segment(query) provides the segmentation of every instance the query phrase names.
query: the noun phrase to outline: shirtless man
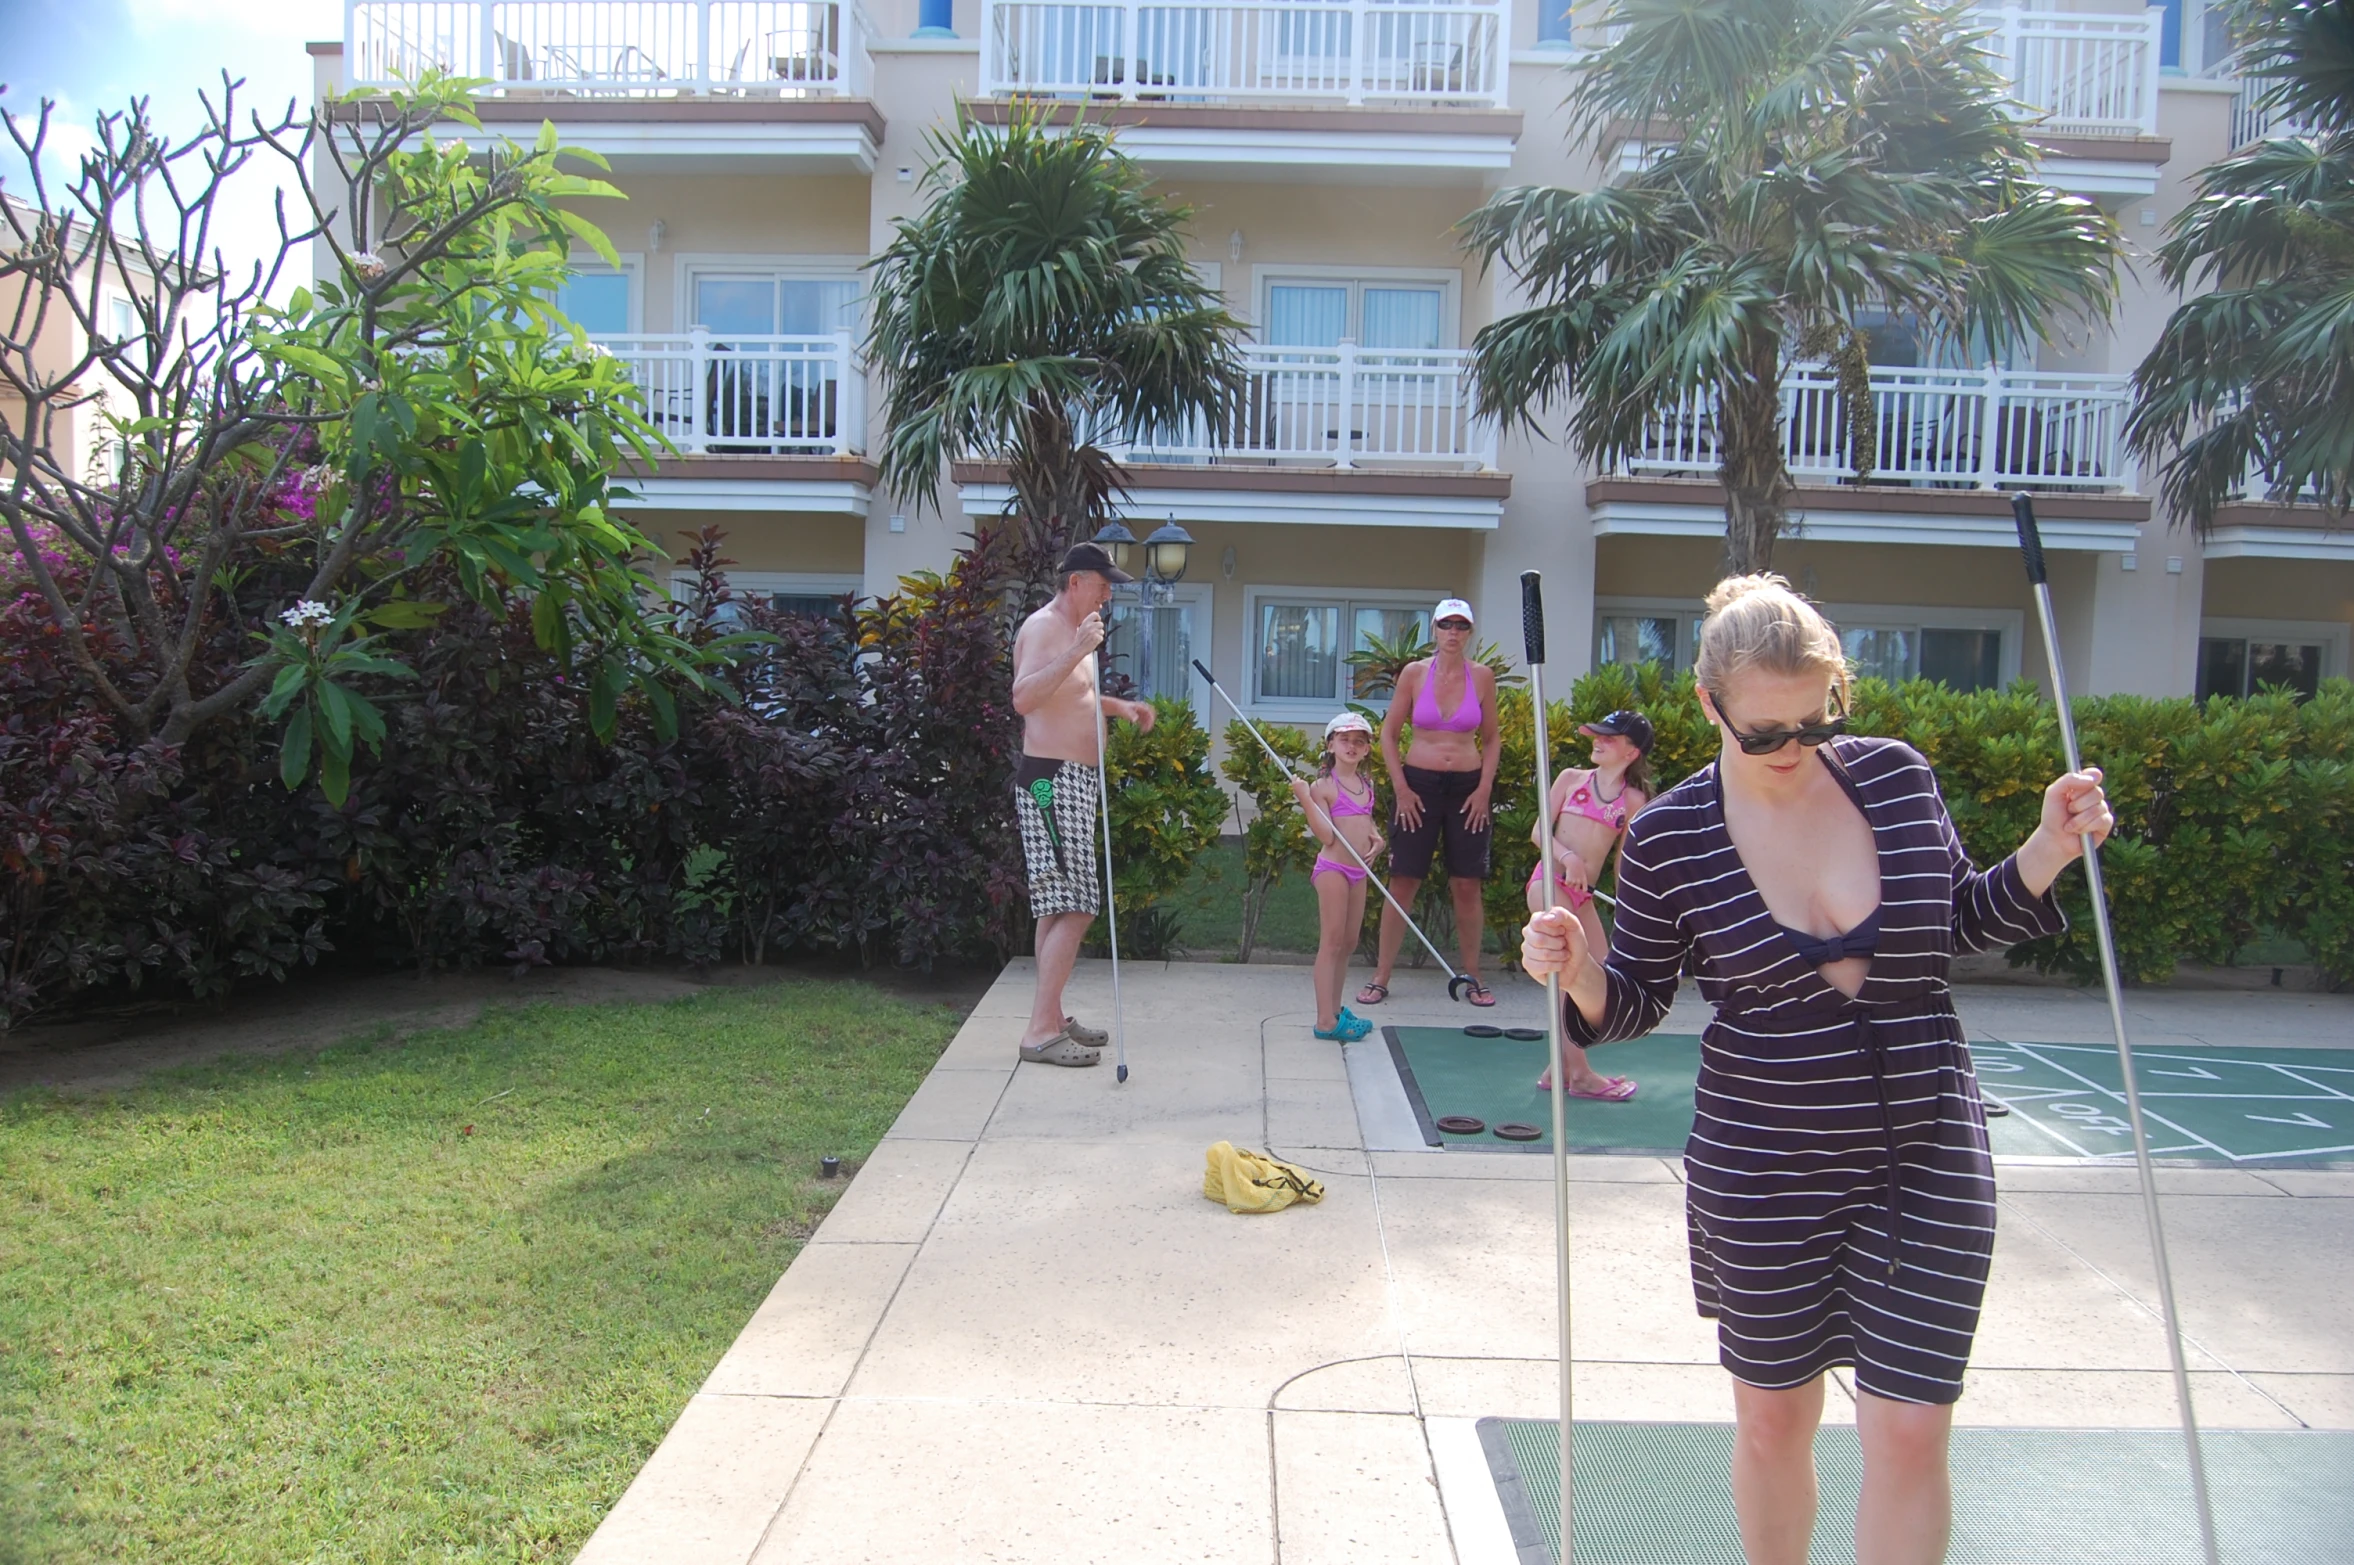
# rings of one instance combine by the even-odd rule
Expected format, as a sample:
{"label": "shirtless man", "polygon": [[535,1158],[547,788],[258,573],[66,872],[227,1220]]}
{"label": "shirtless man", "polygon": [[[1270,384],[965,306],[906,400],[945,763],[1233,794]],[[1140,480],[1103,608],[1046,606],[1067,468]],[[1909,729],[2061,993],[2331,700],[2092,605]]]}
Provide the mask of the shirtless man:
{"label": "shirtless man", "polygon": [[[1025,621],[1014,642],[1013,705],[1024,721],[1023,743],[1014,781],[1015,807],[1025,853],[1029,898],[1036,923],[1036,986],[1033,1011],[1020,1045],[1020,1059],[1073,1067],[1097,1064],[1108,1033],[1081,1025],[1063,1010],[1063,992],[1085,933],[1100,907],[1098,867],[1099,747],[1096,650],[1106,633],[1102,615],[1114,585],[1135,579],[1116,568],[1102,546],[1081,542],[1061,560],[1062,590]],[[1101,711],[1150,732],[1156,716],[1150,704],[1101,697]]]}

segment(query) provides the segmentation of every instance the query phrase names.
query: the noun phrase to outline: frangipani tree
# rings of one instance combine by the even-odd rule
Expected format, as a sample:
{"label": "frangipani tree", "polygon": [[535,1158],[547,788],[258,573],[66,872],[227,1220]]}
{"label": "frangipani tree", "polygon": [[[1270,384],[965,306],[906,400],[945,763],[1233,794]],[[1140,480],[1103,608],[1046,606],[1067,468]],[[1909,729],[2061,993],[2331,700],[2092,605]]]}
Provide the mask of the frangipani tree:
{"label": "frangipani tree", "polygon": [[[95,705],[129,744],[181,745],[212,720],[251,706],[284,725],[283,776],[292,787],[317,770],[331,800],[342,802],[354,751],[383,733],[381,715],[356,684],[408,673],[374,643],[381,632],[424,625],[445,607],[416,586],[440,578],[496,614],[522,613],[589,691],[594,723],[608,735],[623,691],[641,689],[662,726],[675,720],[668,680],[697,681],[699,653],[666,629],[641,566],[652,545],[612,511],[611,473],[659,443],[624,372],[549,307],[575,241],[612,256],[603,234],[563,203],[619,193],[571,167],[549,127],[528,145],[482,138],[465,81],[431,75],[402,92],[269,118],[242,112],[227,80],[202,129],[177,142],[155,134],[142,104],[101,116],[72,178],[53,184],[44,167],[52,107],[5,124],[32,172],[29,187],[0,203],[0,516],[13,551],[6,573],[40,595]],[[215,245],[225,191],[259,160],[290,173],[298,195],[263,263],[233,271]],[[280,584],[282,603],[259,623],[241,623],[232,582]],[[235,676],[206,683],[200,651],[226,637],[252,645]],[[74,434],[74,412],[100,410],[113,455],[93,467]],[[281,287],[281,277],[319,254],[325,263],[312,287]]]}
{"label": "frangipani tree", "polygon": [[1585,65],[1570,98],[1576,137],[1597,149],[1632,138],[1649,154],[1642,169],[1593,192],[1527,186],[1498,192],[1463,224],[1463,243],[1484,265],[1502,264],[1535,302],[1483,328],[1473,345],[1482,412],[1531,427],[1558,402],[1568,405],[1568,438],[1585,460],[1607,470],[1637,452],[1656,422],[1696,407],[1711,410],[1722,463],[1729,569],[1766,569],[1790,499],[1782,377],[1801,358],[1832,361],[1855,448],[1870,449],[1865,320],[1883,311],[1913,317],[1933,336],[1966,348],[2036,342],[2067,321],[2104,318],[2113,301],[2120,236],[2096,206],[2037,182],[2026,129],[1965,0],[1620,0],[1607,19],[1614,40]]}
{"label": "frangipani tree", "polygon": [[2235,15],[2242,74],[2266,83],[2264,100],[2284,121],[2279,133],[2200,171],[2197,198],[2174,217],[2158,260],[2166,280],[2176,288],[2207,287],[2178,308],[2137,372],[2129,438],[2145,456],[2165,458],[2163,493],[2169,507],[2203,531],[2224,501],[2247,487],[2259,497],[2311,497],[2340,514],[2354,506],[2354,4],[2346,0],[2249,0]]}
{"label": "frangipani tree", "polygon": [[896,222],[893,241],[875,261],[867,358],[885,387],[886,431],[878,467],[885,482],[900,493],[933,503],[945,463],[956,458],[1005,461],[1029,556],[1047,561],[1111,517],[1123,476],[1108,446],[1197,423],[1221,429],[1243,383],[1236,343],[1242,328],[1184,256],[1184,230],[1192,211],[1149,190],[1147,175],[1098,123],[1054,125],[1037,105],[1017,101],[1003,127],[982,124],[961,107],[955,127],[934,133],[924,210]]}

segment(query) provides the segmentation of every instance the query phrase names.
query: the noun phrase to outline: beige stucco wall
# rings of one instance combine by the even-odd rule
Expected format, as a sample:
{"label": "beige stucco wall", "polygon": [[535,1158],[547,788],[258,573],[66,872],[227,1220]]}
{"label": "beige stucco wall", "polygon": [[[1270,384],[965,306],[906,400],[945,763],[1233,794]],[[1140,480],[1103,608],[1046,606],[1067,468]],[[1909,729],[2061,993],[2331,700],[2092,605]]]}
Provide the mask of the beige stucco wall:
{"label": "beige stucco wall", "polygon": [[863,530],[858,517],[777,512],[699,513],[649,510],[632,518],[673,563],[683,558],[693,545],[692,534],[712,524],[725,530],[723,554],[746,571],[779,571],[858,576],[866,570]]}

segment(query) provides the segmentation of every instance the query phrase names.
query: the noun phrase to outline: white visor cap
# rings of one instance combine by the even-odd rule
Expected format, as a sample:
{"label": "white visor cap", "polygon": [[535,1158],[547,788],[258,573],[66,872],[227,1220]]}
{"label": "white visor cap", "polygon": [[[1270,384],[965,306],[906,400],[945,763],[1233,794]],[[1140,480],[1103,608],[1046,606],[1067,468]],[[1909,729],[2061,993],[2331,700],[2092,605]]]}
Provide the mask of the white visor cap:
{"label": "white visor cap", "polygon": [[1361,733],[1370,736],[1373,730],[1369,720],[1362,714],[1352,711],[1346,711],[1330,719],[1325,730],[1325,737],[1329,739],[1340,733],[1349,732]]}
{"label": "white visor cap", "polygon": [[1476,625],[1476,618],[1468,601],[1458,598],[1449,598],[1439,602],[1432,614],[1433,624],[1449,618],[1459,618]]}

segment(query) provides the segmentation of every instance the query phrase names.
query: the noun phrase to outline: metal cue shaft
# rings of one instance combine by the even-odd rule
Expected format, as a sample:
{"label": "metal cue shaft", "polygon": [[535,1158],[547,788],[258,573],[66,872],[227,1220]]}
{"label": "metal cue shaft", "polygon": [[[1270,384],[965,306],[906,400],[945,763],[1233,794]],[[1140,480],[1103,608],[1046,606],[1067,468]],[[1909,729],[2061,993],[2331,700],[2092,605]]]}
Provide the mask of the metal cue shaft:
{"label": "metal cue shaft", "polygon": [[[2111,1021],[2119,1058],[2147,1229],[2153,1256],[2174,1385],[2185,1443],[2193,1498],[2206,1565],[2221,1565],[2210,1492],[2192,1401],[2181,1328],[2162,1223],[2157,1186],[2135,1074],[2097,841],[2087,832],[2080,839]],[[2030,497],[2020,493],[2012,498],[2023,554],[2035,595],[2047,661],[2051,674],[2066,766],[2071,773],[2083,769],[2056,630],[2055,616]]]}
{"label": "metal cue shaft", "polygon": [[[1546,978],[1550,1063],[1556,1240],[1559,1420],[1557,1441],[1560,1556],[1563,1565],[1573,1565],[1573,1391],[1572,1387],[1570,1215],[1566,1140],[1566,1065],[1564,1057],[1561,980],[1557,971]],[[1542,671],[1545,655],[1540,572],[1522,572],[1524,651],[1530,669],[1541,862],[1546,909],[1555,908],[1554,844],[1549,815],[1552,783],[1547,716]]]}

